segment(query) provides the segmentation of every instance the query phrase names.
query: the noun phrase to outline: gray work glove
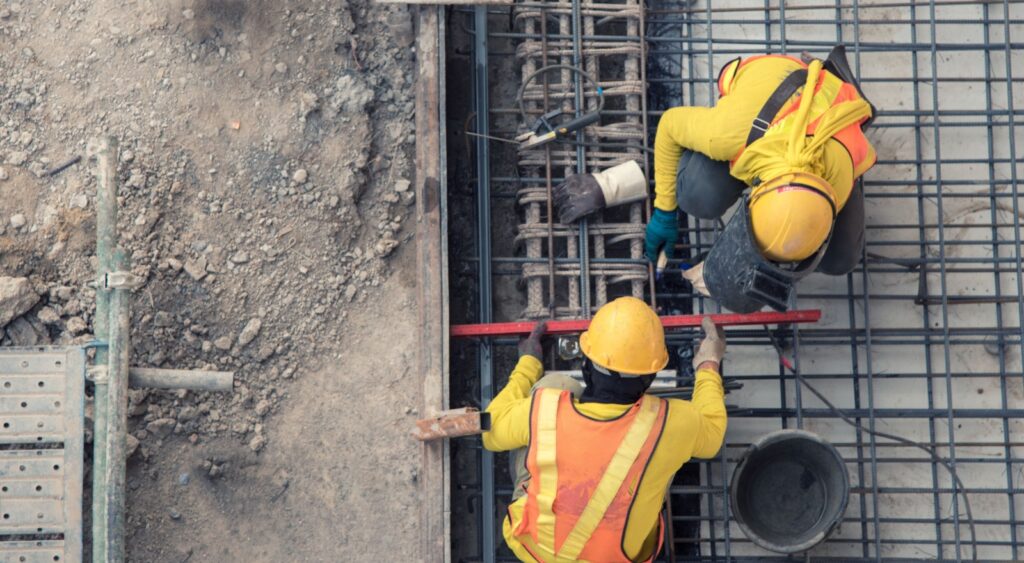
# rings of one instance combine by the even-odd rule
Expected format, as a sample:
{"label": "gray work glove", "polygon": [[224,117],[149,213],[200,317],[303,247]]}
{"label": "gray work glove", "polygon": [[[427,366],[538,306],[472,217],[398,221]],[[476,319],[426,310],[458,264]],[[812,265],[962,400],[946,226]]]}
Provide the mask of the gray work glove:
{"label": "gray work glove", "polygon": [[705,316],[702,321],[702,328],[705,335],[693,360],[693,366],[696,370],[702,363],[710,361],[720,364],[726,349],[726,340],[724,331],[713,322],[710,316]]}
{"label": "gray work glove", "polygon": [[564,224],[571,224],[580,218],[591,214],[606,207],[606,201],[602,190],[592,174],[574,174],[567,177],[565,181],[555,187],[552,192],[554,205],[557,209],[560,222]]}
{"label": "gray work glove", "polygon": [[560,221],[564,224],[568,224],[607,207],[643,200],[647,198],[647,181],[639,165],[634,161],[629,161],[603,171],[591,174],[575,174],[568,176],[566,180],[553,189],[553,202],[558,211]]}
{"label": "gray work glove", "polygon": [[531,356],[541,361],[543,360],[543,348],[541,340],[547,328],[547,321],[542,321],[537,323],[527,338],[520,340],[518,347],[518,352],[519,358],[526,356]]}

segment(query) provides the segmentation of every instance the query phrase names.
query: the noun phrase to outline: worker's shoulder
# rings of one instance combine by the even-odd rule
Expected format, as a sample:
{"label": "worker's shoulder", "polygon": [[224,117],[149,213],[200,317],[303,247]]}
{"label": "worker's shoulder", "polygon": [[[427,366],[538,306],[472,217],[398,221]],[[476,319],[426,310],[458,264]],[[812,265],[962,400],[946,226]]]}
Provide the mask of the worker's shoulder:
{"label": "worker's shoulder", "polygon": [[782,67],[801,68],[807,66],[796,58],[786,55],[773,54],[769,55],[755,55],[741,59],[742,63],[744,67],[751,66],[759,66],[763,67],[768,66]]}
{"label": "worker's shoulder", "polygon": [[688,400],[676,398],[663,398],[667,412],[666,425],[690,424],[693,418],[699,414],[695,406]]}
{"label": "worker's shoulder", "polygon": [[699,413],[694,405],[688,400],[673,398],[664,398],[667,414],[662,432],[662,438],[676,444],[689,443],[696,437],[695,430],[700,426]]}

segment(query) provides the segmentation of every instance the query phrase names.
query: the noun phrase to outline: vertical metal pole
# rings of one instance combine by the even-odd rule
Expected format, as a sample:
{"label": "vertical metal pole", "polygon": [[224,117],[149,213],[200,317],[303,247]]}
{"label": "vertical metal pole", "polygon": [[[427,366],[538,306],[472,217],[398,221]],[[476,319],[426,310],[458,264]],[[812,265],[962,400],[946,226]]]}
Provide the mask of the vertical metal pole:
{"label": "vertical metal pole", "polygon": [[[1011,246],[1014,250],[1014,269],[1016,285],[1018,348],[1022,363],[1024,361],[1024,270],[1022,266],[1020,198],[1018,172],[1018,155],[1016,151],[1016,131],[1014,99],[1014,81],[1013,74],[1010,20],[1011,16],[1009,1],[1003,0],[1003,30],[1006,97],[1006,110],[1008,137],[1009,175],[1009,187],[1012,195],[1011,199],[1014,239],[1017,243]],[[1006,409],[1006,395],[1005,390],[1007,374],[1004,368],[1003,349],[1000,345],[1000,372],[1003,383],[1003,408]],[[1018,559],[1018,538],[1015,524],[1011,524],[1012,555],[1013,559]],[[1010,523],[1019,521],[1015,513],[1015,503],[1011,494],[1009,506]],[[1008,489],[1011,489],[1012,480],[1008,477]],[[1010,451],[1007,446],[1006,456],[1009,461]],[[987,88],[992,89],[991,83],[986,83]],[[1009,436],[1007,432],[1005,442],[1009,442]],[[1004,428],[1008,427],[1004,417]],[[986,7],[986,21],[989,13]],[[994,233],[993,242],[998,238]],[[999,270],[998,263],[994,269]],[[987,32],[984,40],[988,40]],[[1008,460],[1007,466],[1012,467]],[[997,281],[1000,274],[996,274]]]}
{"label": "vertical metal pole", "polygon": [[[119,288],[111,292],[109,319],[108,374],[107,372],[106,455],[104,466],[106,476],[105,505],[107,509],[106,533],[107,561],[120,562],[125,560],[125,504],[127,411],[130,347],[129,289]],[[121,250],[115,250],[115,264],[118,269],[128,269],[127,259]]]}
{"label": "vertical metal pole", "polygon": [[[592,315],[590,290],[588,220],[584,218],[578,222],[579,232],[580,289],[582,316],[589,319]],[[579,69],[583,69],[582,52],[582,29],[580,0],[572,0],[572,16],[573,66]],[[584,133],[582,129],[577,131],[576,138],[576,174],[586,174],[586,158],[584,144]],[[574,74],[575,97],[576,117],[580,116],[585,111],[583,87],[583,78],[578,74]],[[600,76],[595,75],[594,80],[600,85]]]}
{"label": "vertical metal pole", "polygon": [[[113,137],[94,140],[94,150],[97,160],[97,266],[96,308],[94,331],[96,339],[102,342],[109,342],[110,293],[105,287],[105,275],[114,269],[114,249],[116,245],[117,211],[117,163],[118,143]],[[101,371],[95,382],[94,407],[94,434],[92,528],[93,562],[110,561],[108,526],[110,510],[107,494],[109,484],[107,467],[108,453],[108,376]],[[102,368],[108,365],[108,350],[102,346],[96,349],[95,364]]]}
{"label": "vertical metal pole", "polygon": [[[491,269],[491,227],[489,149],[488,143],[490,110],[489,103],[487,16],[487,6],[477,6],[474,13],[474,81],[477,139],[476,163],[477,173],[477,230],[479,301],[479,323],[492,322]],[[493,563],[496,555],[496,541],[494,461],[492,452],[481,449],[481,543],[483,562]],[[493,396],[493,367],[491,343],[489,339],[481,339],[479,346],[480,388],[480,403],[482,408],[486,408]]]}
{"label": "vertical metal pole", "polygon": [[[859,360],[859,346],[856,334],[856,322],[854,273],[850,272],[847,276],[847,309],[849,321],[851,367],[851,379],[853,390],[853,406],[858,412],[861,408],[861,374]],[[867,507],[867,494],[859,494],[861,554],[866,560],[869,556],[870,550],[868,536]],[[855,430],[855,436],[857,467],[857,487],[863,489],[865,484],[864,449],[864,436],[862,431],[858,426]],[[835,0],[836,36],[836,44],[844,44],[844,39],[842,17],[841,0]],[[856,58],[855,69],[859,77],[860,63],[859,43],[854,45]],[[866,268],[866,245],[861,257],[862,267]],[[856,31],[860,27],[855,27],[854,40],[859,42]],[[863,424],[863,418],[856,418],[857,424]],[[868,289],[864,288],[864,299],[867,299]]]}
{"label": "vertical metal pole", "polygon": [[[942,302],[941,312],[945,382],[946,415],[949,456],[948,463],[953,473],[957,465],[955,441],[955,423],[953,411],[953,391],[951,362],[948,289],[947,284],[947,252],[945,232],[945,223],[939,105],[938,48],[936,7],[933,0],[929,6],[931,72],[933,149],[935,164],[936,207],[941,298]],[[953,523],[954,557],[959,560],[962,556],[961,547],[959,500],[956,482],[950,474],[951,504],[951,512]]]}
{"label": "vertical metal pole", "polygon": [[[923,119],[916,116],[914,120],[915,164],[915,178],[918,220],[919,256],[921,260],[920,275],[926,289],[928,272],[928,235],[925,226],[928,222],[924,206],[926,201],[922,128]],[[932,340],[927,331],[932,325],[932,316],[929,307],[923,307],[921,312],[922,316],[922,326],[925,330],[923,338],[925,383],[928,409],[933,409],[935,395],[932,374],[934,369],[931,352]],[[939,464],[932,459],[931,470],[933,511],[935,523],[935,542],[937,557],[942,558],[944,550],[942,519],[942,507],[939,489]],[[911,77],[914,103],[913,108],[915,115],[922,113],[921,102],[918,57],[915,50],[911,56]],[[911,44],[918,45],[917,26],[917,10],[915,6],[909,6]],[[929,442],[937,445],[935,422],[935,417],[928,417]]]}

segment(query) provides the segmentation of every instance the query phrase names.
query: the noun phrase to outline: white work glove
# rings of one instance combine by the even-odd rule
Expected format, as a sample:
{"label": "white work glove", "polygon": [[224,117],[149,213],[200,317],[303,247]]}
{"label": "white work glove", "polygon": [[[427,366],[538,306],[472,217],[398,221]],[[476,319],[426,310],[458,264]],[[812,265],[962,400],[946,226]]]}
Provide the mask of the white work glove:
{"label": "white work glove", "polygon": [[690,282],[695,291],[706,297],[711,297],[705,283],[703,273],[704,263],[703,261],[698,264],[682,272],[683,278]]}
{"label": "white work glove", "polygon": [[704,362],[714,362],[720,365],[726,349],[726,341],[724,331],[713,322],[710,316],[705,316],[702,321],[702,328],[705,335],[693,360],[693,366],[695,370]]}
{"label": "white work glove", "polygon": [[646,199],[648,195],[647,181],[639,165],[632,160],[601,172],[590,174],[573,174],[553,189],[554,204],[557,208],[560,220],[563,224],[568,224],[604,208]]}

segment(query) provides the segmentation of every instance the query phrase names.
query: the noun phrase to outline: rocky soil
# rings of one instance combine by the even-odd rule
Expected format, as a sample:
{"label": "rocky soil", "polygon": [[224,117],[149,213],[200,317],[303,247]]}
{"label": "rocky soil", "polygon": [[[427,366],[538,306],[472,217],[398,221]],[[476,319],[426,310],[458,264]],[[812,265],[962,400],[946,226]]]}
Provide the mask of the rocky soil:
{"label": "rocky soil", "polygon": [[[410,218],[413,204],[413,20],[407,8],[368,2],[195,0],[0,2],[0,347],[90,342],[94,311],[95,179],[85,146],[94,135],[113,135],[120,141],[119,231],[134,272],[145,280],[132,302],[132,365],[227,370],[235,372],[234,394],[132,390],[130,395],[129,550],[133,561],[176,561],[346,560],[345,554],[410,553],[416,536],[411,525],[382,548],[371,523],[411,517],[418,458],[406,435],[417,401],[410,366],[414,334],[402,326],[414,309]],[[303,531],[272,519],[292,503],[309,518]],[[337,502],[339,490],[375,490],[376,494]],[[229,550],[220,534],[248,535]],[[335,529],[346,521],[354,525],[343,542]],[[61,172],[49,173],[77,156],[84,159]]]}

